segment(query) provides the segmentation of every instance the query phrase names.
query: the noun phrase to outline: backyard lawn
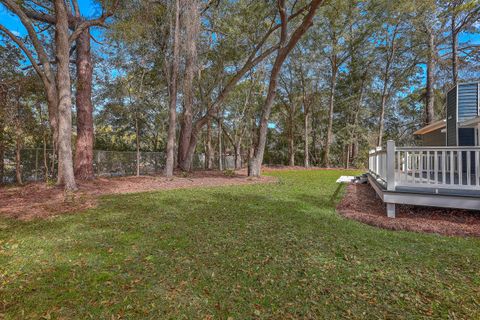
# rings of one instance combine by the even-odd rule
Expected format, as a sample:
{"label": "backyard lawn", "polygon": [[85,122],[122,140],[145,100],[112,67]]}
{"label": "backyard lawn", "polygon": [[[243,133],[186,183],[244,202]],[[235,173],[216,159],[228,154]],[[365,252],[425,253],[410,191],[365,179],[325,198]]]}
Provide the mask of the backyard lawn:
{"label": "backyard lawn", "polygon": [[98,207],[84,212],[28,222],[0,219],[0,319],[38,318],[53,319],[136,319],[217,319],[362,318],[480,318],[480,240],[414,233],[382,230],[342,218],[334,209],[342,193],[335,181],[340,175],[353,174],[345,171],[283,171],[268,173],[279,178],[279,183],[166,191],[102,197]]}

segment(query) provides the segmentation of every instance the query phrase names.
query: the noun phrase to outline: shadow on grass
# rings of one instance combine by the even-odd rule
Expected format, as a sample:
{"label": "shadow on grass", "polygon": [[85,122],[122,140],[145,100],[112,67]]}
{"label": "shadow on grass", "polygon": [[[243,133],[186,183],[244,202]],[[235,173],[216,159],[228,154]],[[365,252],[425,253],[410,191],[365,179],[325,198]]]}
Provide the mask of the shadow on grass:
{"label": "shadow on grass", "polygon": [[[37,318],[50,312],[54,317],[79,318],[108,318],[122,316],[126,318],[203,318],[211,315],[217,318],[256,318],[259,314],[274,318],[312,318],[316,316],[347,317],[352,310],[359,314],[395,316],[402,312],[413,317],[423,315],[418,305],[408,308],[404,303],[406,297],[413,299],[422,306],[428,306],[427,298],[435,297],[462,316],[466,311],[455,304],[467,292],[472,292],[477,280],[462,284],[451,279],[475,279],[476,264],[461,261],[480,261],[480,256],[472,248],[478,248],[474,242],[446,240],[407,234],[393,235],[344,220],[332,213],[342,190],[335,185],[320,186],[316,183],[295,183],[286,178],[280,186],[250,186],[185,190],[104,197],[97,209],[44,221],[28,223],[13,223],[11,228],[4,230],[0,268],[4,285],[0,291],[5,314],[12,318],[21,317],[24,309],[26,317]],[[431,251],[438,246],[443,250],[439,255]],[[382,301],[382,304],[370,304],[374,300]],[[396,242],[401,237],[408,241]],[[469,299],[464,304],[474,305]],[[458,259],[460,253],[467,259]]]}

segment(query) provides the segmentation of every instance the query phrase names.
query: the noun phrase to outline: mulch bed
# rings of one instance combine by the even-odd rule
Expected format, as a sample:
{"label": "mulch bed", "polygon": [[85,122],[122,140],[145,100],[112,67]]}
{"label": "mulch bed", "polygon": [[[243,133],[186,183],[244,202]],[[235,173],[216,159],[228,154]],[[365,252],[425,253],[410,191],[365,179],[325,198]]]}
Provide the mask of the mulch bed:
{"label": "mulch bed", "polygon": [[120,177],[116,178],[99,178],[89,181],[77,181],[78,191],[73,194],[65,194],[63,188],[55,186],[49,186],[44,183],[32,183],[22,186],[0,188],[0,215],[21,220],[31,220],[37,218],[44,218],[95,207],[99,196],[107,194],[120,194],[161,190],[215,186],[238,185],[275,182],[277,178],[265,176],[258,178],[249,178],[245,173],[239,172],[232,176],[227,176],[221,172],[215,171],[198,171],[185,175],[178,173],[172,180],[161,176]]}
{"label": "mulch bed", "polygon": [[406,205],[396,205],[396,218],[393,219],[386,216],[386,207],[371,186],[367,184],[351,184],[347,186],[346,194],[337,207],[337,211],[342,215],[348,218],[362,222],[370,225],[392,230],[405,230],[419,232],[424,232],[441,234],[451,236],[471,236],[480,237],[480,211],[426,207]]}

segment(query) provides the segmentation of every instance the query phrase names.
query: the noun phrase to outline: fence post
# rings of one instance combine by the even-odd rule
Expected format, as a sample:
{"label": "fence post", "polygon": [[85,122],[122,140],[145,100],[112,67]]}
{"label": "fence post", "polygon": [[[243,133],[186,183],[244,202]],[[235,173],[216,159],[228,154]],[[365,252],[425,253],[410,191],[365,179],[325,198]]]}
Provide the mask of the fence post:
{"label": "fence post", "polygon": [[387,190],[390,191],[394,191],[395,189],[395,142],[392,140],[388,140],[387,143],[387,147],[386,166],[387,172],[386,176],[387,182]]}

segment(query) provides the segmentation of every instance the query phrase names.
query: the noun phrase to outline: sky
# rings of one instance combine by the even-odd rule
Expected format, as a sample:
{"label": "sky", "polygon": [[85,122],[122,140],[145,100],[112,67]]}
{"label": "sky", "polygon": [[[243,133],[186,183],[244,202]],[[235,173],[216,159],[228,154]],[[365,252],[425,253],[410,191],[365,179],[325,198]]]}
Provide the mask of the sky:
{"label": "sky", "polygon": [[[17,17],[8,12],[8,10],[0,3],[0,23],[10,30],[16,35],[20,36],[24,36],[26,33],[25,29]],[[92,0],[78,0],[81,12],[83,16],[87,18],[98,17],[101,13],[101,8],[98,4],[97,5],[98,1]],[[460,42],[470,41],[474,44],[480,44],[480,34],[468,34],[462,33],[459,38]],[[103,29],[99,28],[93,28],[91,31],[94,38],[101,41]],[[92,45],[94,49],[98,44],[93,41]]]}
{"label": "sky", "polygon": [[[18,18],[10,13],[1,3],[0,6],[0,23],[10,30],[16,35],[25,35],[26,31]],[[83,16],[88,18],[92,17],[96,17],[101,14],[100,7],[92,0],[78,0],[80,10]],[[96,31],[97,33],[100,31]]]}

